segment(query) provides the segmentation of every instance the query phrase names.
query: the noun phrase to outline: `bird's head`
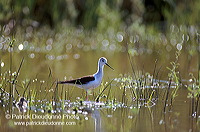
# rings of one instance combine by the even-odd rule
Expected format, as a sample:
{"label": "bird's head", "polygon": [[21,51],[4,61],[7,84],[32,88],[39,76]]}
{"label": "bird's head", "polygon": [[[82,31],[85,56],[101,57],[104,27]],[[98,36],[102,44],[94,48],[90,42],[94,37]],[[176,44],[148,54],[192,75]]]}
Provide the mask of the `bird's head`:
{"label": "bird's head", "polygon": [[107,63],[107,59],[105,57],[101,57],[99,60],[99,65],[101,66],[105,65],[109,67],[113,70],[115,70]]}

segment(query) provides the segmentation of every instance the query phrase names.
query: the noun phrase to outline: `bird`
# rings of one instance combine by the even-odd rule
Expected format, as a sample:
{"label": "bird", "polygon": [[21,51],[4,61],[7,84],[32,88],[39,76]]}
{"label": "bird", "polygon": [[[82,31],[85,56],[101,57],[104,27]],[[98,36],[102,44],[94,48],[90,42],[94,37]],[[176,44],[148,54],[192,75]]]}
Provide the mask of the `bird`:
{"label": "bird", "polygon": [[20,112],[26,112],[27,107],[28,109],[28,104],[26,99],[24,97],[20,97],[22,98],[19,98],[19,102],[16,103],[16,106]]}
{"label": "bird", "polygon": [[93,89],[97,87],[101,84],[103,76],[103,72],[104,66],[105,65],[112,69],[113,71],[114,69],[107,63],[107,59],[105,57],[101,57],[100,59],[99,57],[98,64],[97,72],[96,73],[92,75],[84,76],[83,77],[71,80],[62,81],[58,81],[58,84],[63,84],[74,85],[79,88],[87,90],[86,91],[86,100],[88,100],[88,91],[89,89]]}

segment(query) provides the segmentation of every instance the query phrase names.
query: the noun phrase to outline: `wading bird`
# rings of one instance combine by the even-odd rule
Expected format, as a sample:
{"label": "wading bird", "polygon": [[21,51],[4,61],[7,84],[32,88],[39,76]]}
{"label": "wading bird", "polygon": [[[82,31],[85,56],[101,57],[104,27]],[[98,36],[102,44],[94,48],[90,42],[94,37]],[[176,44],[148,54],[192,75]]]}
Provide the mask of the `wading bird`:
{"label": "wading bird", "polygon": [[85,89],[86,91],[86,100],[88,100],[88,91],[89,89],[93,89],[97,87],[101,84],[103,76],[103,71],[104,65],[105,65],[109,67],[113,70],[115,70],[107,63],[107,59],[105,57],[101,57],[98,62],[98,68],[96,73],[92,75],[86,76],[76,79],[64,81],[59,81],[58,84],[63,84],[74,85],[78,87],[79,88]]}

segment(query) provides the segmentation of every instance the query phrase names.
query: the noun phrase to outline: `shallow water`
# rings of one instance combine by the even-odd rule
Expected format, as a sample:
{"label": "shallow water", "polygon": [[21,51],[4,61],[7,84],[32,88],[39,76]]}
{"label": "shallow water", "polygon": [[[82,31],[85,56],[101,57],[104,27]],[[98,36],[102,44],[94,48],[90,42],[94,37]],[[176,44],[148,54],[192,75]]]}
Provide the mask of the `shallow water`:
{"label": "shallow water", "polygon": [[[199,114],[197,119],[191,116],[191,100],[187,98],[188,90],[184,87],[180,87],[177,94],[178,95],[173,101],[173,106],[167,106],[165,114],[164,111],[164,98],[157,98],[152,101],[154,102],[147,103],[143,102],[137,106],[131,97],[130,91],[126,93],[127,105],[122,104],[123,87],[121,87],[121,83],[114,80],[110,86],[112,99],[116,98],[116,105],[103,105],[107,100],[103,98],[100,100],[102,104],[101,106],[75,106],[71,105],[55,112],[50,111],[50,113],[46,112],[51,105],[52,98],[56,88],[55,81],[69,79],[95,73],[97,68],[97,62],[100,56],[104,56],[108,59],[108,63],[115,69],[114,71],[107,67],[104,68],[104,74],[103,85],[90,92],[90,101],[94,101],[101,90],[105,87],[105,83],[110,81],[115,78],[120,78],[124,76],[133,76],[133,72],[127,53],[118,53],[114,52],[110,53],[104,52],[97,52],[91,51],[87,52],[83,52],[79,50],[62,55],[50,54],[34,51],[25,51],[12,53],[12,72],[17,71],[21,60],[24,56],[24,62],[17,80],[18,80],[16,87],[19,94],[19,97],[23,95],[24,89],[21,85],[23,80],[26,87],[29,81],[31,82],[29,90],[27,90],[26,97],[29,103],[34,101],[39,103],[34,103],[24,114],[32,117],[21,117],[23,119],[17,119],[22,115],[15,106],[10,114],[7,107],[1,105],[0,110],[0,131],[70,131],[74,132],[81,131],[109,131],[120,131],[125,132],[129,131],[144,132],[148,131],[149,132],[181,132],[200,131],[199,120]],[[157,59],[156,70],[158,74],[155,79],[162,80],[159,82],[165,84],[164,87],[157,87],[157,89],[165,91],[168,85],[168,76],[169,70],[165,67],[170,67],[170,62],[175,60],[174,54],[159,56],[151,54],[152,55],[139,55],[132,58],[135,74],[145,74],[148,72],[151,76],[154,72],[155,62]],[[64,85],[58,85],[58,92],[59,100],[61,97],[60,103],[64,102],[73,103],[79,102],[81,98],[85,100],[85,91],[75,87]],[[180,65],[179,68],[182,79],[186,80],[185,85],[190,78],[189,73],[192,72],[196,77],[197,73],[197,56],[187,57],[187,54],[183,53],[180,57],[179,61]],[[8,75],[4,75],[10,68],[10,52],[1,52],[1,79],[5,78],[9,79]],[[57,115],[59,119],[48,119],[46,115]],[[33,92],[36,88],[33,101],[29,96],[28,91]],[[9,85],[4,85],[3,89],[9,93]],[[108,90],[104,93],[108,96]],[[42,106],[43,104],[49,104],[43,107]],[[15,97],[17,97],[17,93],[15,93]],[[76,108],[79,108],[77,113]],[[62,100],[64,98],[67,100]]]}
{"label": "shallow water", "polygon": [[[157,101],[155,106],[149,107],[145,106],[141,106],[140,108],[130,106],[118,107],[103,107],[105,106],[97,107],[84,107],[75,114],[69,111],[65,113],[66,112],[62,112],[55,114],[51,114],[38,112],[34,112],[21,114],[16,111],[11,114],[4,114],[2,107],[1,110],[1,131],[53,131],[92,131],[97,131],[95,132],[104,131],[124,131],[122,132],[131,131],[138,131],[143,132],[147,131],[152,132],[160,132],[158,131],[167,132],[169,131],[174,132],[178,132],[199,131],[199,126],[194,124],[196,119],[192,118],[189,114],[189,99],[186,98],[188,92],[185,89],[179,90],[178,94],[183,96],[178,96],[175,101],[174,105],[170,111],[168,106],[166,114],[163,111],[164,104],[163,101]],[[23,115],[25,117],[18,117]]]}

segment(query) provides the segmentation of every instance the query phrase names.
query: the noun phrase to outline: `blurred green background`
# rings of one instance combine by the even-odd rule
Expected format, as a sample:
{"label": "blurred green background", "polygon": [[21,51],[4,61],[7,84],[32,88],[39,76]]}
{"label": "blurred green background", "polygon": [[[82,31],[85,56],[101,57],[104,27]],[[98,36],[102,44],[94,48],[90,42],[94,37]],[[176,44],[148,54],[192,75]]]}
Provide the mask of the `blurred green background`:
{"label": "blurred green background", "polygon": [[0,24],[4,25],[9,22],[10,19],[15,19],[18,24],[23,26],[28,24],[32,24],[35,26],[49,25],[52,28],[57,28],[61,25],[75,26],[82,26],[86,29],[91,30],[105,31],[107,29],[111,27],[115,29],[127,28],[127,29],[135,27],[135,25],[140,25],[151,26],[155,27],[160,30],[165,31],[168,24],[175,23],[173,24],[195,25],[199,25],[200,21],[199,17],[200,11],[200,1],[198,0],[146,0],[0,0]]}
{"label": "blurred green background", "polygon": [[[77,59],[88,54],[88,58],[92,59],[91,54],[102,56],[108,56],[113,59],[116,54],[123,58],[127,58],[127,53],[131,55],[141,69],[145,63],[152,64],[157,60],[166,67],[170,66],[170,62],[174,61],[176,51],[181,51],[180,64],[180,70],[187,74],[182,78],[187,78],[189,72],[194,72],[196,76],[200,76],[198,72],[200,68],[200,45],[199,31],[200,15],[200,0],[194,0],[122,0],[40,0],[0,0],[0,32],[1,36],[0,45],[1,52],[0,55],[6,56],[7,50],[9,51],[9,44],[15,37],[14,51],[20,52],[18,51],[26,52],[30,58],[37,58],[38,53],[44,54],[45,58],[48,60],[64,60],[71,57]],[[148,67],[147,71],[151,71],[152,67]],[[126,66],[122,71],[127,72]]]}

